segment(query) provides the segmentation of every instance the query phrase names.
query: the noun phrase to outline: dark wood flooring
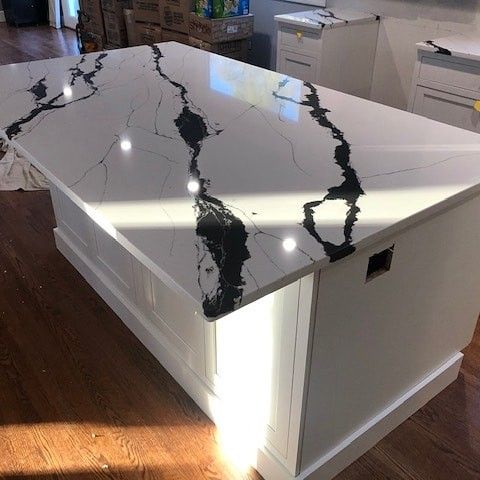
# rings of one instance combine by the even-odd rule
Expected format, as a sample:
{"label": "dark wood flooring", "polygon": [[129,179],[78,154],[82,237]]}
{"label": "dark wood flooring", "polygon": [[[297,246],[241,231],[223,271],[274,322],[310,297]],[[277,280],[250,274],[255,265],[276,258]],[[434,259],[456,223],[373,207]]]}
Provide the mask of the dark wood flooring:
{"label": "dark wood flooring", "polygon": [[[0,479],[104,479],[225,480],[245,478],[260,479],[256,472],[238,473],[224,458],[217,443],[215,427],[178,385],[111,311],[55,248],[52,231],[54,220],[48,192],[1,192],[0,197]],[[480,480],[480,328],[467,350],[459,379],[338,476],[336,480]],[[57,31],[44,27],[15,30],[0,24],[0,64],[77,53],[73,31]]]}
{"label": "dark wood flooring", "polygon": [[9,27],[4,23],[0,23],[0,65],[4,64],[17,63],[69,55],[78,55],[79,51],[77,45],[75,31],[67,29],[57,30],[48,26],[28,27],[15,28]]}

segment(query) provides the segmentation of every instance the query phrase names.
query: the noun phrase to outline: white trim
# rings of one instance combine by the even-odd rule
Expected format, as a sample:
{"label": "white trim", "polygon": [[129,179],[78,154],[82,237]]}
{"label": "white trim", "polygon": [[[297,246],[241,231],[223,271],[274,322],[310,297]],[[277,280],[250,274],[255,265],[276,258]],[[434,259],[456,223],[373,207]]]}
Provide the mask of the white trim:
{"label": "white trim", "polygon": [[294,370],[292,386],[292,396],[286,465],[290,472],[300,473],[302,439],[302,434],[304,426],[310,365],[313,337],[313,333],[317,304],[319,279],[322,272],[317,272],[301,279],[298,307],[298,318],[296,332]]}
{"label": "white trim", "polygon": [[[255,467],[266,480],[329,480],[372,447],[386,435],[404,421],[457,378],[463,356],[461,352],[457,353],[419,383],[363,425],[328,453],[320,458],[300,474],[295,477],[288,473],[284,466],[266,449],[259,450]],[[175,353],[175,349],[156,331],[156,327],[148,321],[137,307],[113,285],[111,281],[82,253],[72,243],[60,229],[56,227],[54,231],[57,248],[64,255],[137,337],[186,391],[200,408],[214,421],[213,406],[217,400],[216,396],[201,378]],[[297,418],[292,433],[297,436],[299,419]],[[303,350],[308,345],[302,340]]]}
{"label": "white trim", "polygon": [[438,394],[457,378],[464,354],[458,352],[423,380],[353,433],[329,452],[320,458],[298,476],[295,480],[324,480],[331,479],[371,448],[394,429],[406,420],[429,401]]}
{"label": "white trim", "polygon": [[0,23],[4,22],[6,21],[5,16],[5,14],[3,10],[1,10],[0,13]]}

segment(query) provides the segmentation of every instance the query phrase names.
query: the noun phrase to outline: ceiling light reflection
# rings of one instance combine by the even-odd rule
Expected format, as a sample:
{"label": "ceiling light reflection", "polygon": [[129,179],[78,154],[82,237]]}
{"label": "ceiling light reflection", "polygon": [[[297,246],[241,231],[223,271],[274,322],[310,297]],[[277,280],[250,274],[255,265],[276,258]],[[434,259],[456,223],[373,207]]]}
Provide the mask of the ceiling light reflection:
{"label": "ceiling light reflection", "polygon": [[199,191],[200,187],[200,184],[198,180],[190,180],[187,185],[187,188],[189,192],[195,194]]}
{"label": "ceiling light reflection", "polygon": [[132,147],[132,145],[130,141],[125,139],[121,141],[120,146],[123,151],[130,151]]}
{"label": "ceiling light reflection", "polygon": [[291,252],[295,249],[297,245],[295,240],[291,238],[288,238],[283,241],[282,245],[285,251],[290,252]]}

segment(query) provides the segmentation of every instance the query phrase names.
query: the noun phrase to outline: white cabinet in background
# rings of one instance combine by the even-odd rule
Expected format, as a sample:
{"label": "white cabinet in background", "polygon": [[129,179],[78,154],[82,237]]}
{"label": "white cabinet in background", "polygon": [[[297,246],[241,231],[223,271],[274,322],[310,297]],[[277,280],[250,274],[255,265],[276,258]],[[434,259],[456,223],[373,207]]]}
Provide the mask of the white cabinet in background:
{"label": "white cabinet in background", "polygon": [[480,112],[474,108],[476,100],[471,94],[466,94],[450,93],[445,91],[417,85],[413,102],[413,112],[432,119],[470,130],[480,132]]}
{"label": "white cabinet in background", "polygon": [[[414,113],[448,124],[480,133],[480,57],[471,54],[471,50],[465,44],[466,38],[455,37],[419,43],[416,64],[413,77],[408,109]],[[480,38],[476,40],[471,38],[473,44],[480,44]]]}
{"label": "white cabinet in background", "polygon": [[370,96],[372,78],[378,33],[378,17],[370,14],[332,9],[318,9],[316,10],[276,16],[277,28],[277,55],[276,70],[281,73],[308,82],[366,98]]}
{"label": "white cabinet in background", "polygon": [[316,58],[314,57],[296,53],[288,50],[282,50],[279,52],[278,67],[278,71],[285,73],[292,77],[301,79],[305,81],[315,83],[316,78],[317,62]]}

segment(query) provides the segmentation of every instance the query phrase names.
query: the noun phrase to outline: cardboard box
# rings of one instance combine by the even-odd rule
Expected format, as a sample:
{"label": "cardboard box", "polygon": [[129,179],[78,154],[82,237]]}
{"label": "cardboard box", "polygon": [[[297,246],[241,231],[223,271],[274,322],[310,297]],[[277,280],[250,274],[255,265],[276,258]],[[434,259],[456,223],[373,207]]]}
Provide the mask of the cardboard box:
{"label": "cardboard box", "polygon": [[124,47],[128,45],[128,40],[125,22],[123,12],[121,16],[117,13],[113,12],[104,11],[104,18],[105,30],[108,44],[118,47]]}
{"label": "cardboard box", "polygon": [[148,24],[136,22],[135,27],[137,45],[151,45],[162,42],[162,30],[161,26],[153,24]]}
{"label": "cardboard box", "polygon": [[85,14],[82,19],[84,26],[86,31],[100,36],[104,42],[106,37],[104,25],[103,13],[100,0],[80,0],[80,10]]}
{"label": "cardboard box", "polygon": [[191,46],[213,53],[237,60],[247,62],[249,43],[247,39],[216,43],[212,44],[190,36],[189,41]]}
{"label": "cardboard box", "polygon": [[212,19],[197,16],[195,13],[190,14],[189,30],[190,36],[200,39],[212,44],[216,43],[250,38],[253,34],[254,17],[252,14],[241,16],[218,19]]}
{"label": "cardboard box", "polygon": [[131,0],[101,0],[102,10],[123,15],[123,10],[131,8],[132,4]]}
{"label": "cardboard box", "polygon": [[124,16],[128,42],[128,46],[134,46],[139,45],[138,40],[136,36],[136,26],[133,9],[124,9]]}
{"label": "cardboard box", "polygon": [[175,41],[183,44],[190,45],[189,38],[188,34],[187,34],[180,32],[164,29],[162,29],[162,42]]}
{"label": "cardboard box", "polygon": [[161,18],[161,24],[163,28],[188,34],[189,30],[189,15],[194,9],[194,0],[160,0]]}
{"label": "cardboard box", "polygon": [[136,22],[142,22],[156,24],[161,24],[161,15],[160,0],[133,0],[133,7],[135,19]]}

